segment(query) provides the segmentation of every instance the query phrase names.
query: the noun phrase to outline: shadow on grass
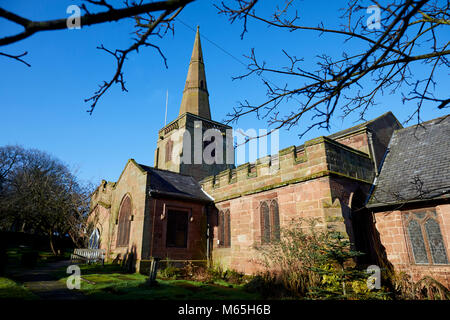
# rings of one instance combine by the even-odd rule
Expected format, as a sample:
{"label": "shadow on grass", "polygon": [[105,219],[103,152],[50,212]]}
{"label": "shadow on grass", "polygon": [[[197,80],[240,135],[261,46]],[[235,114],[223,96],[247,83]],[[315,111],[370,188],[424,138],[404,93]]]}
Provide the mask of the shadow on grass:
{"label": "shadow on grass", "polygon": [[[261,298],[258,294],[246,292],[243,286],[234,286],[185,280],[170,280],[158,279],[155,285],[148,285],[148,276],[136,273],[132,274],[123,273],[120,266],[114,265],[89,265],[91,266],[81,265],[81,292],[89,299],[114,300],[183,300],[187,299],[204,300],[225,300],[229,299],[242,300],[252,300]],[[59,281],[66,281],[67,275],[66,276]]]}

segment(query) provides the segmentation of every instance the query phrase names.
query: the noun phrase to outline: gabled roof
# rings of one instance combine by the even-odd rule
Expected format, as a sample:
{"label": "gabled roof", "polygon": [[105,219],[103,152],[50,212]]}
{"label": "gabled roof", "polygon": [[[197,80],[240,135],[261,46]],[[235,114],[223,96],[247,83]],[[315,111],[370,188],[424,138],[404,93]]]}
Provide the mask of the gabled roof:
{"label": "gabled roof", "polygon": [[355,133],[361,130],[369,128],[369,129],[378,122],[387,120],[388,119],[392,121],[397,123],[400,128],[402,128],[402,125],[398,121],[391,111],[389,111],[376,118],[362,123],[354,126],[329,135],[327,136],[332,139],[337,139],[341,137]]}
{"label": "gabled roof", "polygon": [[450,114],[424,123],[395,131],[390,142],[389,149],[379,176],[376,182],[375,189],[370,198],[367,207],[378,207],[387,205],[398,204],[437,199],[450,198]]}
{"label": "gabled roof", "polygon": [[212,201],[210,197],[202,190],[200,185],[193,177],[165,170],[157,169],[142,164],[138,164],[143,170],[150,174],[149,183],[150,190],[150,195],[155,196],[165,196],[197,201],[208,202]]}

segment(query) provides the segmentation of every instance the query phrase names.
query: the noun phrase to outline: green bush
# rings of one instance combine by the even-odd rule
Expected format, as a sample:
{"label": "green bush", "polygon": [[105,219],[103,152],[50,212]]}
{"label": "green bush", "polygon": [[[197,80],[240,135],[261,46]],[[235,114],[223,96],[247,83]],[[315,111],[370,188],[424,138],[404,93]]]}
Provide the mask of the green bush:
{"label": "green bush", "polygon": [[[368,290],[365,282],[369,275],[363,270],[359,270],[355,264],[354,259],[363,253],[351,250],[350,241],[340,233],[329,227],[318,227],[318,219],[298,219],[291,222],[289,227],[281,229],[281,239],[273,239],[270,243],[255,247],[261,256],[259,261],[271,274],[270,278],[266,276],[254,281],[268,281],[271,286],[275,283],[281,285],[290,297],[316,299],[385,299],[387,293]],[[265,286],[261,286],[264,291]]]}
{"label": "green bush", "polygon": [[164,279],[171,279],[175,280],[181,276],[182,275],[182,271],[178,268],[172,265],[172,264],[168,258],[161,263],[160,261],[160,266],[163,266],[163,262],[164,263],[164,267],[160,268],[157,273],[157,276]]}

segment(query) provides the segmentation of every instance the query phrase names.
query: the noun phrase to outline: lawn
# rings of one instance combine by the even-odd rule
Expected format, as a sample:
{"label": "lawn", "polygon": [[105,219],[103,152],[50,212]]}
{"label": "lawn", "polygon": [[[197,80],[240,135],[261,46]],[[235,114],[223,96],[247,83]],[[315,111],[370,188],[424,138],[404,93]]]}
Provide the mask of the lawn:
{"label": "lawn", "polygon": [[[259,295],[245,291],[243,285],[232,285],[222,281],[218,281],[214,283],[205,283],[197,281],[158,279],[156,286],[151,286],[147,285],[147,276],[139,274],[129,274],[121,273],[117,266],[111,265],[105,265],[105,267],[99,266],[81,266],[81,291],[90,299],[115,299],[138,300],[146,299],[151,300],[182,300],[186,299],[209,300],[243,299],[248,300],[261,299]],[[59,280],[65,282],[67,278],[63,278]]]}
{"label": "lawn", "polygon": [[23,286],[10,279],[2,277],[0,277],[0,299],[7,299],[5,298],[14,299],[23,299],[28,300],[37,298],[37,296],[32,293],[27,289]]}

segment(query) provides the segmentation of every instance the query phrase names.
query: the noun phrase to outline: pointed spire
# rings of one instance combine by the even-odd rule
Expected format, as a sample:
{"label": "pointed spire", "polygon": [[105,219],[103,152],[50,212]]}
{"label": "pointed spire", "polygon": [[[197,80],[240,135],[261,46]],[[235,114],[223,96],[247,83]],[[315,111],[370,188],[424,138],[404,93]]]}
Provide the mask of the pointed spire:
{"label": "pointed spire", "polygon": [[205,71],[199,31],[199,27],[197,25],[197,30],[194,45],[190,62],[181,104],[179,116],[187,112],[200,116],[207,119],[211,119],[209,100],[209,95],[207,89]]}

